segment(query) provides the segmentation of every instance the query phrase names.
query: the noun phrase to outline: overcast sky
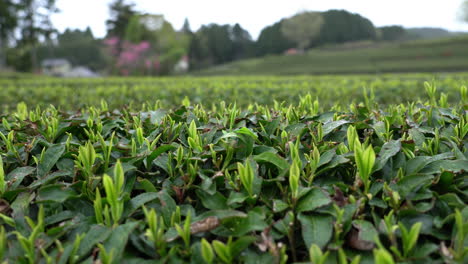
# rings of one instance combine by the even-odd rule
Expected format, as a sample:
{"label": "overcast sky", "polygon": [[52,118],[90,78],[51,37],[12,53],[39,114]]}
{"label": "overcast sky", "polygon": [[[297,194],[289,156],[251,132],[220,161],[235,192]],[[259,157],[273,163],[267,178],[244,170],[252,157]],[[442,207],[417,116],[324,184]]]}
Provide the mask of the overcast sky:
{"label": "overcast sky", "polygon": [[[155,14],[163,14],[168,21],[177,29],[181,28],[185,17],[189,19],[192,30],[198,29],[201,25],[210,23],[227,24],[240,23],[242,27],[248,30],[254,38],[257,38],[261,30],[266,26],[301,11],[324,11],[330,9],[345,9],[351,12],[358,13],[370,19],[376,26],[393,25],[402,25],[406,27],[440,27],[455,31],[468,31],[468,23],[465,24],[457,20],[457,14],[463,0],[287,0],[239,0],[235,1],[215,0],[133,0],[138,11]],[[62,31],[66,28],[76,28],[83,29],[90,26],[96,37],[104,37],[106,30],[105,22],[109,15],[108,5],[112,0],[57,0],[57,5],[61,12],[52,16],[52,20],[55,27]]]}

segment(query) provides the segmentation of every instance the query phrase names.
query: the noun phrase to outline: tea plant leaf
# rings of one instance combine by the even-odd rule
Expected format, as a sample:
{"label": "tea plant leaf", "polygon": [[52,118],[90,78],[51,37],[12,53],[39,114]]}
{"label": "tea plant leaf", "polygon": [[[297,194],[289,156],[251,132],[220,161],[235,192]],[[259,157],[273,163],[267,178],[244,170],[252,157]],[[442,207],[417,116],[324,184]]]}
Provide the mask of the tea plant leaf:
{"label": "tea plant leaf", "polygon": [[176,147],[171,145],[164,145],[159,147],[150,154],[146,159],[146,164],[147,168],[150,168],[154,160],[160,155],[165,152],[176,149]]}
{"label": "tea plant leaf", "polygon": [[412,175],[404,177],[403,179],[398,182],[398,191],[402,197],[406,197],[410,192],[417,188],[421,188],[424,186],[429,185],[434,177],[433,175],[427,174],[414,174],[416,175]]}
{"label": "tea plant leaf", "polygon": [[370,222],[363,220],[353,220],[352,224],[356,231],[354,232],[355,236],[350,237],[350,240],[351,246],[357,249],[362,250],[369,250],[373,248],[375,239],[377,237],[378,233],[374,226]]}
{"label": "tea plant leaf", "polygon": [[229,208],[226,204],[227,200],[223,195],[218,192],[217,191],[214,195],[210,195],[205,192],[201,190],[197,190],[197,195],[200,200],[205,208],[213,210],[224,210]]}
{"label": "tea plant leaf", "polygon": [[310,215],[302,214],[302,213],[298,215],[298,219],[301,224],[301,230],[303,239],[305,244],[307,248],[310,248],[312,244],[315,244],[322,248],[326,246],[330,240],[332,236],[333,225],[333,221],[332,217],[328,216],[315,214]]}
{"label": "tea plant leaf", "polygon": [[125,206],[124,213],[123,212],[124,217],[131,215],[133,213],[139,208],[145,204],[158,198],[158,194],[154,192],[146,192],[148,193],[143,193],[131,199]]}
{"label": "tea plant leaf", "polygon": [[247,214],[243,212],[234,210],[210,210],[195,217],[194,220],[197,221],[204,219],[208,217],[216,216],[218,218],[222,220],[227,220],[237,218],[247,218]]}
{"label": "tea plant leaf", "polygon": [[53,167],[57,162],[63,154],[65,151],[65,145],[59,144],[57,144],[50,147],[45,151],[44,156],[42,162],[39,163],[37,170],[38,177],[41,178],[45,176]]}
{"label": "tea plant leaf", "polygon": [[345,124],[349,123],[349,121],[345,120],[337,120],[339,121],[334,121],[327,123],[323,125],[323,135],[325,136],[332,132],[335,129]]}
{"label": "tea plant leaf", "polygon": [[392,140],[390,141],[385,143],[382,147],[378,155],[374,170],[375,171],[381,170],[384,167],[388,160],[394,156],[401,151],[401,141]]}
{"label": "tea plant leaf", "polygon": [[43,202],[53,202],[62,203],[66,201],[66,200],[74,197],[78,194],[72,189],[67,187],[67,186],[59,184],[54,184],[56,185],[48,185],[43,187],[38,190],[38,193],[37,200]]}
{"label": "tea plant leaf", "polygon": [[240,220],[233,229],[233,233],[237,236],[242,236],[250,232],[255,231],[261,231],[267,227],[268,226],[264,219],[266,217],[257,210],[253,210],[248,212],[247,217]]}
{"label": "tea plant leaf", "polygon": [[253,157],[256,162],[261,163],[269,163],[274,165],[278,168],[279,172],[283,172],[287,170],[289,167],[289,163],[288,165],[287,161],[275,154],[270,152],[264,152],[260,154]]}
{"label": "tea plant leaf", "polygon": [[97,243],[101,243],[106,240],[107,240],[109,236],[113,233],[113,230],[107,227],[99,225],[95,225],[91,226],[86,234],[82,240],[79,249],[77,253],[79,256],[83,257],[88,254]]}
{"label": "tea plant leaf", "polygon": [[455,173],[459,173],[468,172],[468,161],[464,160],[440,160],[432,162],[428,165],[425,166],[421,171],[421,173],[429,174],[433,174],[440,173],[443,169],[443,171],[447,171]]}
{"label": "tea plant leaf", "polygon": [[299,213],[303,212],[312,211],[316,209],[317,208],[327,205],[331,203],[331,199],[328,194],[327,194],[322,190],[318,188],[312,188],[307,194],[302,196],[299,200],[297,204],[296,211]]}
{"label": "tea plant leaf", "polygon": [[419,156],[412,159],[407,162],[405,172],[406,170],[406,174],[412,174],[420,172],[421,170],[429,164],[436,161],[454,158],[452,153],[443,153],[438,155],[432,156]]}
{"label": "tea plant leaf", "polygon": [[37,168],[26,166],[28,167],[21,167],[17,168],[12,171],[7,175],[6,176],[6,180],[10,181],[12,182],[11,189],[16,189],[22,182],[25,177],[31,175],[36,169]]}
{"label": "tea plant leaf", "polygon": [[256,241],[256,238],[251,236],[243,236],[235,241],[231,246],[231,252],[233,256],[238,256],[242,253],[241,252],[245,250],[248,246]]}
{"label": "tea plant leaf", "polygon": [[109,251],[114,250],[115,253],[116,251],[116,256],[115,256],[117,259],[122,256],[123,252],[124,254],[124,249],[128,241],[129,236],[138,225],[138,222],[131,222],[121,225],[120,225],[116,228],[115,228],[111,234],[104,243],[104,246],[108,252]]}
{"label": "tea plant leaf", "polygon": [[2,196],[6,189],[5,178],[5,173],[3,165],[3,160],[0,154],[0,196],[1,194]]}

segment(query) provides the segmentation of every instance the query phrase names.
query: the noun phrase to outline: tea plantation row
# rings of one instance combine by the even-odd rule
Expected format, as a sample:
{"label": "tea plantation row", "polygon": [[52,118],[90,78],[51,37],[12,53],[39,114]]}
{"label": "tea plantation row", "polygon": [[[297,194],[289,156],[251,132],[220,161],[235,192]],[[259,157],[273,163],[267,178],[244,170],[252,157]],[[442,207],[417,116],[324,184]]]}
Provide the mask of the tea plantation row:
{"label": "tea plantation row", "polygon": [[373,90],[375,94],[374,101],[384,105],[412,102],[425,97],[424,81],[434,82],[437,86],[439,92],[445,93],[448,97],[448,102],[455,103],[459,100],[459,87],[467,84],[468,74],[464,73],[432,75],[428,74],[353,75],[345,76],[264,77],[259,76],[251,77],[221,77],[201,78],[197,77],[177,78],[116,78],[88,79],[24,78],[19,79],[9,78],[0,79],[0,110],[14,109],[19,102],[25,102],[29,107],[54,105],[61,109],[73,111],[86,106],[99,106],[102,99],[108,102],[110,109],[132,106],[140,111],[144,103],[153,107],[158,100],[162,107],[169,108],[178,107],[182,101],[186,97],[193,103],[210,107],[212,103],[218,103],[221,99],[228,103],[236,102],[239,107],[246,108],[249,104],[274,105],[274,100],[288,104],[297,104],[299,97],[309,93],[320,101],[323,108],[328,109],[336,105],[347,107],[352,102],[361,102],[365,100],[363,90],[366,89],[368,94]]}
{"label": "tea plantation row", "polygon": [[[374,87],[374,95],[369,91],[362,98],[359,78],[340,79],[324,77],[245,79],[227,79],[213,83],[207,79],[166,80],[142,79],[129,86],[126,79],[82,81],[42,80],[0,81],[8,91],[2,90],[1,104],[8,105],[0,116],[0,263],[318,263],[466,263],[468,254],[468,91],[452,78],[440,79],[439,84],[446,94],[440,94],[431,83],[416,88],[413,75],[409,80],[363,79]],[[400,104],[391,104],[416,94],[422,99]],[[216,102],[217,98],[238,98],[237,103]],[[272,103],[272,94],[291,103]],[[316,94],[299,96],[313,89],[325,102],[315,99]],[[320,89],[311,88],[312,81],[323,82]],[[45,103],[57,103],[59,107],[40,107]],[[133,106],[113,108],[132,100]],[[346,102],[363,99],[360,104]],[[143,106],[137,105],[144,101],[152,102]],[[198,91],[203,86],[209,90]]]}

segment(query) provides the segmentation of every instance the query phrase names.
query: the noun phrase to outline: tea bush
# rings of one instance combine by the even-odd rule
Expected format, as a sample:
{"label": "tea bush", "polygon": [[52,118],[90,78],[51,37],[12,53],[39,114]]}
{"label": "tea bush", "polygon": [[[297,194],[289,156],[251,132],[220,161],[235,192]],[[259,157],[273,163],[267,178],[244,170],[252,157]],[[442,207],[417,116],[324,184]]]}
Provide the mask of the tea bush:
{"label": "tea bush", "polygon": [[[96,90],[66,81],[64,86],[48,85],[25,81],[16,90],[12,103],[24,92],[23,102],[11,107],[0,116],[0,254],[3,263],[290,263],[294,262],[337,263],[466,263],[468,254],[468,97],[466,87],[450,88],[452,102],[445,93],[439,94],[434,85],[425,83],[425,99],[396,104],[378,105],[379,100],[390,102],[400,100],[381,95],[388,92],[384,88],[365,93],[360,103],[343,104],[358,90],[356,85],[332,108],[325,106],[311,94],[300,96],[301,87],[294,78],[293,84],[300,87],[282,91],[283,96],[299,97],[295,103],[247,104],[216,102],[215,98],[233,98],[246,91],[248,100],[269,101],[264,90],[246,87],[238,90],[213,84],[211,93],[200,92],[211,104],[192,103],[198,92],[191,93],[183,100],[184,89],[157,89],[164,94],[160,103],[137,105],[141,101],[151,99],[149,82],[133,86],[133,92],[140,90],[132,106],[113,108],[108,105],[125,102],[124,86],[106,86],[109,90],[99,88],[100,81],[89,81]],[[182,100],[182,105],[167,107],[177,100],[165,102],[166,96]],[[78,95],[75,99],[59,94],[73,90]],[[60,107],[42,107],[40,102],[57,103]],[[57,96],[48,97],[47,92],[57,88]],[[80,110],[68,111],[62,110],[90,104]],[[108,96],[109,104],[99,99]],[[273,83],[287,81],[278,77]],[[196,86],[205,80],[194,80]],[[11,93],[15,84],[8,84]],[[261,80],[261,87],[269,82]]]}
{"label": "tea bush", "polygon": [[85,79],[30,78],[12,79],[0,79],[0,106],[5,112],[14,109],[18,103],[24,102],[31,108],[38,106],[46,107],[51,104],[60,109],[73,111],[90,106],[99,106],[101,100],[105,100],[111,109],[129,107],[140,110],[143,104],[154,105],[158,101],[163,108],[174,108],[179,106],[184,98],[188,98],[193,104],[203,104],[206,108],[223,100],[228,103],[235,103],[244,110],[251,104],[267,105],[272,106],[275,102],[290,104],[297,104],[299,97],[309,93],[319,100],[323,109],[329,109],[335,106],[347,107],[352,103],[358,103],[365,100],[363,90],[367,89],[367,94],[374,93],[373,100],[384,105],[414,102],[425,97],[424,81],[434,82],[438,86],[438,91],[447,94],[449,103],[458,103],[460,86],[467,84],[468,74],[464,73],[454,74],[407,74],[327,76],[271,77],[272,76],[238,77],[220,77],[202,78],[198,77],[176,78],[119,78]]}

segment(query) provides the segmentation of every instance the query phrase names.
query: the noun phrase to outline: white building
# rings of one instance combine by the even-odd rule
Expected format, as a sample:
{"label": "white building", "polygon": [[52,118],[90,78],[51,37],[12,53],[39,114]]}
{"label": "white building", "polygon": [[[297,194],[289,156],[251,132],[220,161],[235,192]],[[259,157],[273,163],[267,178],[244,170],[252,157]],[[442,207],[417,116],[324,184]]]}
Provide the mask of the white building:
{"label": "white building", "polygon": [[174,71],[177,73],[186,73],[189,69],[189,57],[186,55],[184,55],[177,63],[174,67]]}
{"label": "white building", "polygon": [[63,77],[74,78],[94,78],[99,77],[99,75],[88,68],[83,66],[77,66],[79,67],[75,67],[68,72],[63,75]]}
{"label": "white building", "polygon": [[42,61],[41,65],[43,74],[52,76],[56,76],[60,77],[65,75],[70,71],[72,67],[69,61],[65,59],[46,59]]}

